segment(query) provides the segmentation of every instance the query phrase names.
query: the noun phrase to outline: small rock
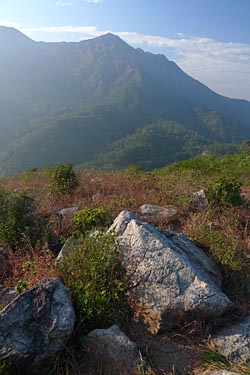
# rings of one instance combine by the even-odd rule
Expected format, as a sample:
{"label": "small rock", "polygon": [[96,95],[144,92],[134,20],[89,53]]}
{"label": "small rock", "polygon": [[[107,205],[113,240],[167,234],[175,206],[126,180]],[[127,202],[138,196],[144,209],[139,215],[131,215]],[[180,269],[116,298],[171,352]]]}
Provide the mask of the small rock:
{"label": "small rock", "polygon": [[78,208],[80,207],[68,207],[70,208],[65,208],[58,211],[57,214],[62,218],[64,218],[66,216],[71,216],[80,209]]}
{"label": "small rock", "polygon": [[65,257],[68,255],[69,251],[73,250],[78,247],[79,243],[79,240],[75,238],[71,237],[69,237],[66,241],[58,255],[56,259],[56,263],[57,265],[61,265],[64,261]]}
{"label": "small rock", "polygon": [[138,370],[142,368],[142,360],[141,355],[135,343],[132,342],[120,329],[117,325],[114,325],[108,329],[97,329],[89,333],[85,340],[87,351],[89,352],[91,363],[94,363],[97,368],[102,370],[102,374],[107,375],[136,375]]}
{"label": "small rock", "polygon": [[237,363],[246,362],[250,362],[250,316],[244,319],[244,320],[229,327],[224,328],[220,330],[213,336],[212,341],[216,348],[218,352],[229,360]]}
{"label": "small rock", "polygon": [[162,207],[157,205],[147,204],[143,204],[139,209],[144,219],[159,218],[170,218],[176,215],[177,214],[177,210],[175,208],[171,207],[165,208],[167,207]]}
{"label": "small rock", "polygon": [[193,202],[196,207],[202,208],[206,208],[208,205],[208,201],[206,197],[205,191],[203,190],[199,190],[201,191],[194,192],[193,195]]}
{"label": "small rock", "polygon": [[72,305],[69,289],[64,286],[59,278],[50,278],[24,292],[18,296],[0,312],[0,361],[8,358],[13,364],[18,363],[22,364],[23,368],[35,369],[41,365],[58,351],[62,350],[72,333],[75,321],[75,314]]}

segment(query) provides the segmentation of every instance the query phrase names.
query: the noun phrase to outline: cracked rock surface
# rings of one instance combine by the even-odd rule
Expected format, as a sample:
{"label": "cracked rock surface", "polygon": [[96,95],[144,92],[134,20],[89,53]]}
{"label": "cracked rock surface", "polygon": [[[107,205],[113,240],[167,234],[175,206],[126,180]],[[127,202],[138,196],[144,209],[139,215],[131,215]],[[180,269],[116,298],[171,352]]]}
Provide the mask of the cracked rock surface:
{"label": "cracked rock surface", "polygon": [[212,340],[218,352],[229,360],[237,363],[246,362],[250,362],[250,315],[242,321],[232,325],[232,326],[224,328],[220,330],[213,336]]}
{"label": "cracked rock surface", "polygon": [[64,286],[59,278],[50,278],[19,295],[0,312],[0,360],[8,358],[14,363],[21,363],[25,368],[26,364],[30,369],[40,366],[44,361],[63,348],[72,333],[75,321],[75,314],[72,305],[69,289]]}
{"label": "cracked rock surface", "polygon": [[[181,319],[189,317],[204,318],[208,319],[220,316],[233,306],[232,302],[221,291],[210,276],[212,272],[215,278],[218,272],[217,267],[212,271],[212,263],[203,252],[197,257],[198,247],[192,253],[180,238],[173,241],[148,224],[141,221],[132,213],[122,210],[108,231],[118,233],[118,240],[121,246],[122,263],[126,270],[126,275],[129,285],[129,294],[131,301],[135,306],[137,317],[142,317],[151,332],[156,334],[176,325]],[[201,257],[205,257],[206,261],[202,262]]]}
{"label": "cracked rock surface", "polygon": [[192,242],[186,238],[186,236],[182,234],[177,234],[173,233],[170,237],[167,237],[188,256],[192,262],[198,266],[207,273],[207,274],[218,287],[221,288],[222,282],[222,276],[220,271],[218,267],[212,259],[208,257],[205,253]]}

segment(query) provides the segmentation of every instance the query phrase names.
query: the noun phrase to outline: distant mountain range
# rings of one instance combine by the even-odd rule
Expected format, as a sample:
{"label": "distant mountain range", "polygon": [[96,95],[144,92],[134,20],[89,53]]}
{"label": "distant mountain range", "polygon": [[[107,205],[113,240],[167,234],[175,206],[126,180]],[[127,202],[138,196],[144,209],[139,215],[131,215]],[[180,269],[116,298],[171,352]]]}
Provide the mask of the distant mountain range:
{"label": "distant mountain range", "polygon": [[161,166],[170,162],[199,154],[210,149],[219,152],[227,152],[246,139],[250,139],[250,101],[228,98],[217,94],[185,73],[175,64],[162,55],[156,55],[130,46],[117,36],[109,34],[76,43],[55,43],[35,42],[14,28],[0,27],[0,175],[14,174],[29,168],[68,162],[78,165],[115,168],[120,168],[129,163],[136,163],[148,169]]}

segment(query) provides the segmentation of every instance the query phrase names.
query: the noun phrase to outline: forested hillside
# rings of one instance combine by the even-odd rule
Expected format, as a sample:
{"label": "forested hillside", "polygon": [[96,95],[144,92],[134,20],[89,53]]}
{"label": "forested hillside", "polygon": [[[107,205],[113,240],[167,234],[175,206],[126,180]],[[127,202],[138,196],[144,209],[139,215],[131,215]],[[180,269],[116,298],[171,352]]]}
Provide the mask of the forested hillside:
{"label": "forested hillside", "polygon": [[[110,34],[76,43],[55,43],[35,42],[13,28],[0,27],[0,47],[2,52],[0,58],[0,171],[2,175],[14,174],[29,168],[55,164],[68,161],[78,165],[86,162],[102,166],[114,158],[114,165],[119,167],[128,162],[138,162],[142,165],[150,168],[201,153],[204,146],[216,144],[216,149],[220,149],[219,144],[238,144],[250,137],[250,105],[249,101],[232,99],[220,96],[186,74],[175,64],[162,55],[156,55],[131,47],[117,36]],[[150,155],[154,160],[148,161],[148,149],[154,149],[159,126],[161,129],[161,156],[156,157],[153,150]],[[172,142],[176,142],[175,153],[165,151]],[[178,123],[182,128],[177,131],[175,124],[172,130],[165,123]],[[133,151],[126,149],[131,139]],[[181,139],[183,132],[185,141]]]}

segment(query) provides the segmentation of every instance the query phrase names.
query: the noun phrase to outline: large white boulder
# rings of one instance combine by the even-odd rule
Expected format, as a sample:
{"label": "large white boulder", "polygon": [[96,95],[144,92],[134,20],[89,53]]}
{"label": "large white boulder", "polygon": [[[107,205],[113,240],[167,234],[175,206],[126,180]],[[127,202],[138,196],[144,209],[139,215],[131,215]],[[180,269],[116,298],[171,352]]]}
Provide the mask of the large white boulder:
{"label": "large white boulder", "polygon": [[[209,319],[220,316],[234,305],[214,282],[210,275],[212,271],[216,276],[217,269],[213,271],[209,270],[211,263],[204,253],[200,256],[196,255],[199,249],[195,246],[195,251],[189,251],[186,245],[182,243],[181,239],[173,241],[148,224],[141,221],[134,214],[127,211],[122,211],[115,220],[108,232],[113,232],[117,233],[121,251],[122,263],[126,270],[126,276],[129,286],[128,294],[135,307],[136,315],[142,318],[152,333],[158,333],[176,325],[182,320],[197,318]],[[203,267],[202,257],[206,259]]]}

